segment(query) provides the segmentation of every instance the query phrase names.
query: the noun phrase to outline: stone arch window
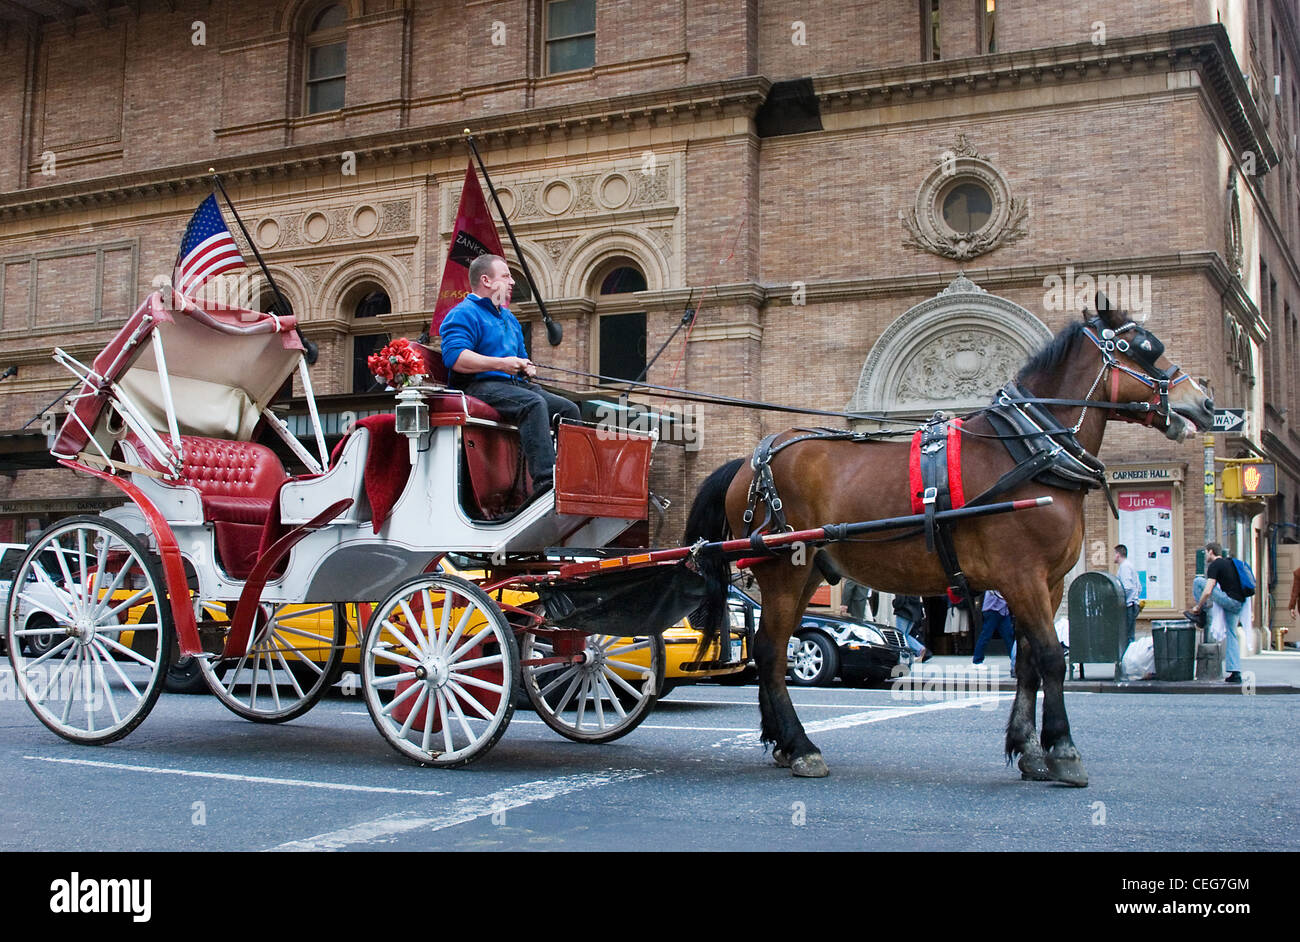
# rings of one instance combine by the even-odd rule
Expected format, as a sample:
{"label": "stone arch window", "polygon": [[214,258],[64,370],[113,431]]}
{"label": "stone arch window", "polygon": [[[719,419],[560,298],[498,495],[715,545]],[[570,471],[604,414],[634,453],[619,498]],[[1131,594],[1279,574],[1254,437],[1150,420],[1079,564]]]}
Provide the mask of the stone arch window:
{"label": "stone arch window", "polygon": [[509,266],[511,275],[514,280],[510,300],[511,304],[532,302],[533,298],[532,292],[527,280],[520,268],[513,265]]}
{"label": "stone arch window", "polygon": [[937,410],[960,413],[987,405],[996,391],[1013,376],[1028,358],[1054,335],[1033,313],[1006,299],[990,294],[960,274],[945,290],[903,313],[883,332],[864,361],[856,391],[846,408],[850,411],[901,418],[925,418]]}
{"label": "stone arch window", "polygon": [[603,376],[629,381],[639,379],[646,367],[647,331],[646,311],[635,295],[648,289],[643,266],[626,256],[605,260],[594,272],[588,283],[595,298],[596,342],[594,346],[595,372]]}
{"label": "stone arch window", "polygon": [[344,293],[341,303],[341,313],[349,318],[352,344],[351,360],[352,364],[351,392],[366,392],[372,390],[376,382],[367,364],[367,358],[381,348],[390,339],[379,316],[391,313],[392,308],[389,293],[383,286],[371,281],[362,281]]}
{"label": "stone arch window", "polygon": [[347,65],[347,37],[346,30],[347,10],[345,4],[333,3],[315,8],[308,17],[303,46],[304,103],[303,108],[305,114],[315,114],[344,108]]}

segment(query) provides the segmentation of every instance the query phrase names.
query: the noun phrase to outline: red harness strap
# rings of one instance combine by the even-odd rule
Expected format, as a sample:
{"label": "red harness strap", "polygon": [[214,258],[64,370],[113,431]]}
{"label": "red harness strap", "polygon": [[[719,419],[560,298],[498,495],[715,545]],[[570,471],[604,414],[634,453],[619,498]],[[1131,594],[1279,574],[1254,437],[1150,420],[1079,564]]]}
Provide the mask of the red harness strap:
{"label": "red harness strap", "polygon": [[[960,429],[963,420],[958,418],[950,420],[948,427],[946,447],[949,489],[953,510],[965,505],[961,466],[961,436]],[[918,430],[913,436],[909,457],[909,490],[912,514],[924,513],[924,505],[922,499],[924,488],[922,481],[920,465],[920,444],[923,430]]]}

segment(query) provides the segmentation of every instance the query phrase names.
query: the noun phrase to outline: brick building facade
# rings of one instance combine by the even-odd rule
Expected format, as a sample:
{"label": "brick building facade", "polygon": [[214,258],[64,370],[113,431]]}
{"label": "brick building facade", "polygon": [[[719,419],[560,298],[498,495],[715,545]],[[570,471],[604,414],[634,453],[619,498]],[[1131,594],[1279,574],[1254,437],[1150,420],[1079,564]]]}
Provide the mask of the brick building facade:
{"label": "brick building facade", "polygon": [[[565,344],[534,349],[538,360],[569,370],[599,369],[603,317],[643,313],[645,336],[604,338],[655,352],[692,306],[699,316],[650,371],[649,381],[823,409],[861,409],[904,417],[980,405],[1029,351],[1079,311],[1052,286],[1092,278],[1123,288],[1181,365],[1212,388],[1218,405],[1249,410],[1243,433],[1213,438],[1215,456],[1259,455],[1277,463],[1279,497],[1216,516],[1214,531],[1266,575],[1270,526],[1300,522],[1300,380],[1296,368],[1300,219],[1296,178],[1300,33],[1290,0],[1099,0],[1084,11],[1068,0],[644,0],[470,0],[460,5],[419,0],[0,3],[0,129],[0,367],[19,367],[0,387],[0,444],[59,395],[68,380],[48,359],[53,344],[89,358],[173,262],[181,231],[217,167],[306,332],[322,349],[312,380],[319,395],[352,393],[354,362],[383,337],[418,334],[433,308],[466,160],[461,129],[472,127]],[[1153,535],[1151,552],[1169,556],[1168,610],[1182,609],[1194,552],[1206,536],[1202,440],[1176,446],[1142,429],[1109,430],[1102,455],[1121,485],[1168,500],[1170,527]],[[698,414],[699,449],[660,448],[652,487],[674,500],[660,539],[674,543],[689,496],[706,473],[788,422],[788,417],[709,407]],[[0,479],[0,539],[110,496],[64,470],[11,468]],[[1084,566],[1105,566],[1119,533],[1101,497],[1089,498]],[[640,292],[602,292],[612,272],[633,268],[645,284]],[[915,370],[926,363],[939,381],[919,386]]]}

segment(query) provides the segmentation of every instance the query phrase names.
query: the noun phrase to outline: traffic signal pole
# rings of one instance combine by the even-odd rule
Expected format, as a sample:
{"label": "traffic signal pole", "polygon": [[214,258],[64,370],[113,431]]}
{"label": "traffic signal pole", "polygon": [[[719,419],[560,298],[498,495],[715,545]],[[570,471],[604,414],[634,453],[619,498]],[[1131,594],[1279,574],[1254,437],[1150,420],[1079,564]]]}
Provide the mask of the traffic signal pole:
{"label": "traffic signal pole", "polygon": [[1217,507],[1215,499],[1215,481],[1214,436],[1207,433],[1203,437],[1204,455],[1204,543],[1216,541],[1216,517]]}

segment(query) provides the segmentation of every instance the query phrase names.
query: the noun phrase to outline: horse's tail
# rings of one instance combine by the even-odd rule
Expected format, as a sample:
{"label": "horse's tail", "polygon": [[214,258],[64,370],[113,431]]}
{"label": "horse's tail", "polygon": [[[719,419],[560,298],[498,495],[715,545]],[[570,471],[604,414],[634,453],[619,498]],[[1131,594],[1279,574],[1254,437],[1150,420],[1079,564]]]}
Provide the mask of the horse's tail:
{"label": "horse's tail", "polygon": [[[725,540],[731,536],[726,514],[725,499],[729,486],[745,460],[735,459],[715,470],[703,483],[691,507],[683,539],[683,545],[690,545],[702,539],[709,542]],[[727,605],[731,576],[730,562],[718,556],[699,556],[696,565],[706,584],[706,598],[693,617],[692,624],[704,634],[704,649],[722,636],[727,620]]]}

